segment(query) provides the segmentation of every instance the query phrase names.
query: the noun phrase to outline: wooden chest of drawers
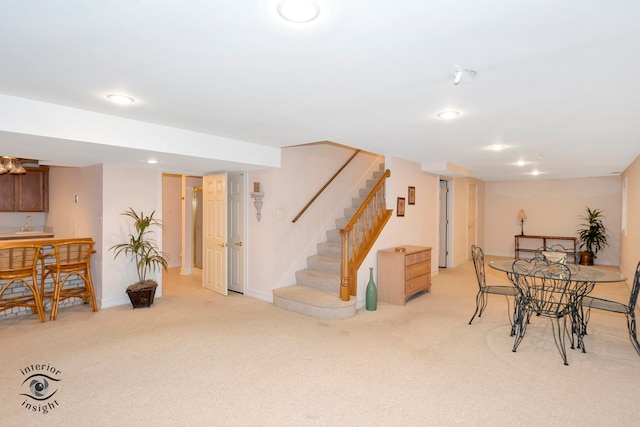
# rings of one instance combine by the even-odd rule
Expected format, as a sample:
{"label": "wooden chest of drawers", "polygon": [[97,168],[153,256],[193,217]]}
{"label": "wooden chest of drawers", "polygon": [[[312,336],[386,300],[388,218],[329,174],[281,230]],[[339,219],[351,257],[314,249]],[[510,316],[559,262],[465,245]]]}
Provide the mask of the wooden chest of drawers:
{"label": "wooden chest of drawers", "polygon": [[380,301],[401,305],[405,305],[407,300],[414,295],[422,291],[431,292],[431,248],[418,246],[403,246],[404,251],[397,250],[400,248],[392,248],[379,251],[377,264],[378,268],[378,297]]}

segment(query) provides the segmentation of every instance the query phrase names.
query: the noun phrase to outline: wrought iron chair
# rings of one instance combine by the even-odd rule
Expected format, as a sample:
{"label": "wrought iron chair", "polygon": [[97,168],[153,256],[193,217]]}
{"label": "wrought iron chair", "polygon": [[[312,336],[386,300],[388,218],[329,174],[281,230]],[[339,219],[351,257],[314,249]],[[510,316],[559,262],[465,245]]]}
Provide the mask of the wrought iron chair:
{"label": "wrought iron chair", "polygon": [[[590,296],[584,296],[581,307],[583,311],[582,320],[583,318],[583,328],[584,334],[586,334],[587,324],[589,320],[591,309],[595,309],[624,314],[626,318],[630,339],[637,353],[640,355],[640,345],[638,341],[636,326],[635,309],[640,289],[640,261],[637,266],[633,284],[629,300],[627,304]],[[586,308],[586,313],[583,312]]]}
{"label": "wrought iron chair", "polygon": [[[574,320],[574,316],[576,309],[589,289],[588,284],[580,282],[571,282],[571,270],[566,265],[557,263],[541,263],[536,260],[525,260],[519,259],[514,262],[511,277],[514,284],[519,290],[519,300],[516,306],[518,311],[515,317],[516,321],[516,335],[512,351],[515,352],[523,339],[532,314],[549,318],[551,322],[555,342],[565,365],[568,365],[565,341],[565,336],[570,335],[573,349]],[[571,334],[567,326],[567,316],[571,322]]]}
{"label": "wrought iron chair", "polygon": [[[0,278],[3,282],[0,286],[0,310],[3,310],[15,307],[24,307],[31,308],[32,312],[37,313],[41,322],[45,321],[41,297],[38,290],[37,283],[37,267],[40,256],[41,245],[17,244],[0,248]],[[15,288],[14,284],[18,286],[22,285],[26,288],[25,291],[14,294],[8,291],[11,288]]]}
{"label": "wrought iron chair", "polygon": [[[518,291],[514,286],[508,285],[506,286],[492,285],[487,286],[486,281],[484,256],[483,251],[479,246],[472,245],[471,249],[472,257],[477,278],[479,289],[476,298],[476,308],[469,323],[471,325],[476,316],[481,317],[487,305],[489,294],[502,295],[506,297],[508,305],[508,314],[511,327],[511,336],[515,335],[515,326],[514,317],[512,319],[510,308],[509,297],[516,297]],[[514,302],[514,316],[516,312],[515,301]]]}
{"label": "wrought iron chair", "polygon": [[[51,298],[51,307],[50,320],[56,320],[60,301],[72,298],[81,298],[85,304],[90,303],[94,312],[98,310],[96,302],[90,268],[90,258],[93,251],[93,239],[75,239],[71,241],[53,244],[55,263],[43,265],[41,286],[44,297]],[[53,291],[44,293],[44,283],[47,276],[53,277]]]}

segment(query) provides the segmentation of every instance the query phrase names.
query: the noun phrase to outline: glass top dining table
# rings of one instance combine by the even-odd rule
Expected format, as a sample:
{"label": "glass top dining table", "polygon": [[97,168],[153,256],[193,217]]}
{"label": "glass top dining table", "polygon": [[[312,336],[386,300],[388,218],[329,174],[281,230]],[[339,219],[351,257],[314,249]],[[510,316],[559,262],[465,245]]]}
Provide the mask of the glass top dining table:
{"label": "glass top dining table", "polygon": [[[589,294],[598,283],[606,283],[621,282],[626,280],[625,276],[621,273],[611,268],[607,268],[569,264],[565,264],[571,272],[569,280],[574,284],[575,289],[580,289],[580,293],[584,296]],[[581,308],[576,307],[572,312],[572,338],[575,331],[578,336],[578,342],[577,347],[585,351],[583,338],[586,333],[586,325]],[[524,275],[528,275],[526,271],[518,269],[517,273],[513,271],[513,265],[516,259],[507,259],[490,261],[489,266],[494,269],[505,272],[512,283],[517,287],[514,278],[515,274]],[[537,263],[533,260],[524,260],[531,262],[532,271],[535,272]],[[546,263],[546,261],[540,261],[539,262]]]}
{"label": "glass top dining table", "polygon": [[[571,272],[571,281],[578,282],[596,283],[619,282],[625,281],[626,277],[621,273],[612,269],[589,266],[569,264],[566,264],[569,268]],[[512,273],[512,266],[515,259],[509,259],[505,260],[496,260],[488,262],[490,267],[508,273]]]}

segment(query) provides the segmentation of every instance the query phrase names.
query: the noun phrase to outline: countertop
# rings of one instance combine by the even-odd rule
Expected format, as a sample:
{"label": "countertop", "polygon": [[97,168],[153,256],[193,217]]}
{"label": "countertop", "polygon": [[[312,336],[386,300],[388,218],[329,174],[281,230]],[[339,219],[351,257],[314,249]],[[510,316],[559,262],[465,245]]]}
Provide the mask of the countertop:
{"label": "countertop", "polygon": [[0,239],[0,249],[7,247],[15,246],[17,244],[23,244],[32,245],[32,244],[44,246],[51,246],[55,244],[67,242],[76,242],[80,241],[89,240],[93,241],[92,237],[70,237],[60,238],[40,236],[33,236],[29,238],[11,239]]}
{"label": "countertop", "polygon": [[0,233],[0,240],[13,240],[32,239],[36,239],[49,238],[54,237],[54,233],[50,232],[38,231],[27,231],[29,232],[19,231],[21,232]]}

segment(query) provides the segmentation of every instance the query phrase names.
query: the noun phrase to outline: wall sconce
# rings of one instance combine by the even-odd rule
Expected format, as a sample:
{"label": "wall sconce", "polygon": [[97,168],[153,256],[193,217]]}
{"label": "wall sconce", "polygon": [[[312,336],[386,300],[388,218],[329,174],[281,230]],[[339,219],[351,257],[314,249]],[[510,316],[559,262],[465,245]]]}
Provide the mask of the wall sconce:
{"label": "wall sconce", "polygon": [[260,191],[260,182],[253,182],[253,189],[254,191],[250,193],[252,198],[254,199],[254,205],[256,209],[256,218],[259,223],[261,219],[261,211],[263,204],[263,199],[264,193]]}
{"label": "wall sconce", "polygon": [[521,235],[524,235],[523,226],[524,221],[527,217],[525,212],[522,208],[518,213],[517,217],[520,221],[521,225]]}

